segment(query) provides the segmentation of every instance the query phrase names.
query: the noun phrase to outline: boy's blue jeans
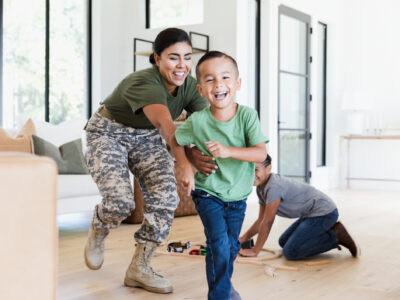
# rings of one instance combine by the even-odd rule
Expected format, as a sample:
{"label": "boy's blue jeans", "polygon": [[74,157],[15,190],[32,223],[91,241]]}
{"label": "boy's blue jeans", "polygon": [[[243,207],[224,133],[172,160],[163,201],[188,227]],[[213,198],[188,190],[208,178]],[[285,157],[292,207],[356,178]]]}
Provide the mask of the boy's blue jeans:
{"label": "boy's blue jeans", "polygon": [[216,299],[221,300],[230,299],[231,281],[234,261],[241,247],[238,239],[244,218],[246,207],[246,200],[230,202],[225,202],[212,195],[200,189],[196,189],[192,194],[192,198],[204,226],[204,230],[207,241],[206,272],[209,290],[207,299],[212,300]]}
{"label": "boy's blue jeans", "polygon": [[283,233],[279,239],[279,243],[283,250],[283,254],[287,260],[298,260],[325,252],[338,247],[338,240],[336,235],[330,230],[337,221],[338,217],[338,210],[337,209],[326,215],[301,219],[296,221]]}

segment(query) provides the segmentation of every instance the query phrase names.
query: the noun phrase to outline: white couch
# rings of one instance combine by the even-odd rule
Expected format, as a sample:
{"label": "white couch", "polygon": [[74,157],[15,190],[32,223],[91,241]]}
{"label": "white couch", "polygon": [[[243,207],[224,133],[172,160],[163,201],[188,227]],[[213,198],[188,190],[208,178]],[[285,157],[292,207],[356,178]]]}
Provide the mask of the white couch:
{"label": "white couch", "polygon": [[[92,211],[95,205],[101,201],[101,196],[96,185],[93,181],[90,174],[79,175],[71,174],[59,174],[57,178],[58,183],[57,188],[57,197],[58,201],[57,210],[57,214],[64,214],[88,211]],[[86,119],[76,119],[64,122],[56,126],[48,123],[34,120],[35,128],[38,136],[58,146],[70,141],[80,138],[82,138],[83,152],[86,148],[86,136],[83,129],[87,121]]]}
{"label": "white couch", "polygon": [[96,185],[93,181],[90,175],[66,175],[62,174],[57,176],[57,197],[58,201],[57,212],[59,214],[73,213],[87,211],[92,211],[95,205],[101,201],[101,196]]}
{"label": "white couch", "polygon": [[[57,177],[57,214],[64,214],[88,211],[92,211],[95,205],[101,201],[101,196],[96,185],[93,181],[90,174],[79,175],[71,174],[59,174]],[[36,131],[36,135],[49,142],[57,146],[82,137],[82,145],[86,145],[85,135],[83,130],[86,120],[84,119],[76,119],[74,120],[67,121],[57,125],[53,125],[46,122],[33,120]],[[8,129],[7,132],[12,138],[18,133],[19,129]],[[26,122],[27,118],[22,118],[19,120],[20,128]]]}

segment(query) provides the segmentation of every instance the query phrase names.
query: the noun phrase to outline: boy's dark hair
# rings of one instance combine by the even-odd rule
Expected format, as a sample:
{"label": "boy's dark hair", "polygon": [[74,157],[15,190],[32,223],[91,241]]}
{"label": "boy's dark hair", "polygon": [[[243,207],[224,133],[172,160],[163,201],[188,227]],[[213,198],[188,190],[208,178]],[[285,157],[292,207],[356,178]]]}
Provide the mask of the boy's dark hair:
{"label": "boy's dark hair", "polygon": [[238,67],[236,60],[232,57],[222,52],[218,51],[208,51],[210,52],[206,52],[200,59],[197,64],[196,69],[196,77],[198,81],[200,79],[200,75],[199,68],[201,64],[207,60],[211,59],[216,58],[224,57],[230,60],[233,64],[235,68],[237,75],[238,76],[239,76],[239,72]]}
{"label": "boy's dark hair", "polygon": [[267,167],[272,164],[271,163],[272,160],[269,154],[268,153],[266,159],[262,162],[263,166],[263,167]]}
{"label": "boy's dark hair", "polygon": [[185,31],[178,28],[167,28],[160,32],[157,36],[154,42],[153,47],[153,52],[150,56],[149,59],[150,63],[154,65],[155,63],[154,53],[155,53],[160,56],[163,51],[163,50],[176,43],[181,42],[185,42],[192,47],[192,45],[190,39],[188,35]]}

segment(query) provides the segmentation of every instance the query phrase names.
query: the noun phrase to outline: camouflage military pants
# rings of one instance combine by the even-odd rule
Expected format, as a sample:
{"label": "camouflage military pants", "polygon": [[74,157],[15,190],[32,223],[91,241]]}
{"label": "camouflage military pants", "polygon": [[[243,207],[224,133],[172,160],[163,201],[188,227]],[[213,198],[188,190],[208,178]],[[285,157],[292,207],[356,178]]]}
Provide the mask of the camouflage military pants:
{"label": "camouflage military pants", "polygon": [[86,126],[87,140],[87,151],[85,155],[88,167],[93,179],[96,183],[102,196],[102,202],[95,207],[93,221],[94,226],[98,228],[117,228],[123,219],[130,215],[135,206],[129,171],[133,173],[141,187],[144,203],[143,213],[145,217],[140,228],[134,235],[139,244],[149,240],[160,244],[169,233],[173,219],[173,215],[179,201],[176,189],[176,182],[173,167],[173,160],[166,148],[161,135],[158,130],[137,129],[128,127],[103,117],[96,112],[91,118]]}

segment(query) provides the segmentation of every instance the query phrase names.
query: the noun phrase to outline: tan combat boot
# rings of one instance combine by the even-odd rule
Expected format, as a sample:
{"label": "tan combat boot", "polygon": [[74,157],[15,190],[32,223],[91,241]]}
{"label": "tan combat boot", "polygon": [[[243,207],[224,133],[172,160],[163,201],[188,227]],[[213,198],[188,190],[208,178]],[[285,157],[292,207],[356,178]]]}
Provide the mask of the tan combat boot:
{"label": "tan combat boot", "polygon": [[150,262],[155,253],[157,248],[157,244],[152,242],[147,242],[142,244],[137,244],[133,258],[131,263],[126,272],[124,283],[126,286],[133,287],[139,287],[151,292],[164,294],[167,293],[171,293],[173,289],[171,284],[169,280],[158,274],[150,267]]}
{"label": "tan combat boot", "polygon": [[85,247],[84,256],[87,267],[93,270],[97,270],[101,268],[104,258],[104,241],[106,237],[109,233],[109,229],[99,229],[94,227],[92,223],[89,229],[88,235],[88,239]]}

